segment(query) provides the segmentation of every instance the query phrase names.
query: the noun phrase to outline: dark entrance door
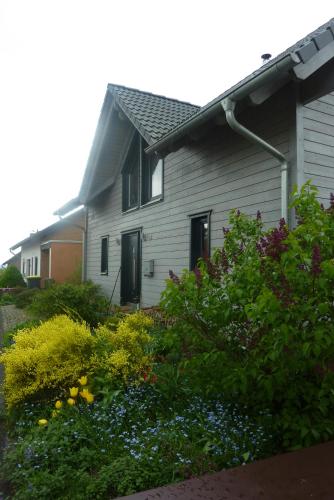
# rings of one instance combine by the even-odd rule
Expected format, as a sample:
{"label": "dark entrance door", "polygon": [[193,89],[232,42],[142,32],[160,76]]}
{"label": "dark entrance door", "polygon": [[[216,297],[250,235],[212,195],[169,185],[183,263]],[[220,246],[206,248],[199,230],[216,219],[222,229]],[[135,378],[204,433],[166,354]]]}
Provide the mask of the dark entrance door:
{"label": "dark entrance door", "polygon": [[141,270],[140,247],[140,231],[133,231],[135,232],[127,233],[122,235],[121,262],[122,269],[121,270],[121,303],[124,304],[128,302],[139,303],[140,299],[140,278]]}

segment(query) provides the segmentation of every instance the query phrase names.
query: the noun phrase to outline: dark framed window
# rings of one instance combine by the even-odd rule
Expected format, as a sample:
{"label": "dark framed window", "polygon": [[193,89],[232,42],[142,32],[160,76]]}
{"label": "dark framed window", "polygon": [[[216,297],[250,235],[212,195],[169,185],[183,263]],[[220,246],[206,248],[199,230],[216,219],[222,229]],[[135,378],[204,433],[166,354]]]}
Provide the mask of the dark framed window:
{"label": "dark framed window", "polygon": [[140,136],[136,134],[132,142],[125,164],[123,172],[123,212],[128,210],[139,206],[139,183],[140,161],[140,150],[141,152]]}
{"label": "dark framed window", "polygon": [[38,257],[35,257],[34,260],[34,272],[33,274],[37,276],[38,274]]}
{"label": "dark framed window", "polygon": [[101,260],[100,273],[103,274],[108,274],[108,258],[109,240],[109,236],[105,236],[101,238]]}
{"label": "dark framed window", "polygon": [[149,155],[145,154],[145,149],[148,145],[140,135],[136,133],[133,139],[127,155],[122,174],[123,193],[122,202],[122,206],[123,212],[133,209],[146,204],[153,200],[158,200],[162,198],[163,192],[163,160],[154,155]]}
{"label": "dark framed window", "polygon": [[163,181],[163,160],[158,158],[156,155],[146,155],[144,151],[144,144],[142,150],[142,205],[156,199],[160,199],[162,197]]}
{"label": "dark framed window", "polygon": [[193,270],[196,266],[200,258],[208,258],[210,255],[210,212],[205,212],[207,213],[197,214],[193,216],[190,216],[191,227],[190,244],[190,269]]}
{"label": "dark framed window", "polygon": [[24,258],[22,261],[22,274],[25,275],[25,270],[26,272],[25,266],[26,262]]}
{"label": "dark framed window", "polygon": [[27,259],[27,276],[30,276],[31,274],[31,259]]}

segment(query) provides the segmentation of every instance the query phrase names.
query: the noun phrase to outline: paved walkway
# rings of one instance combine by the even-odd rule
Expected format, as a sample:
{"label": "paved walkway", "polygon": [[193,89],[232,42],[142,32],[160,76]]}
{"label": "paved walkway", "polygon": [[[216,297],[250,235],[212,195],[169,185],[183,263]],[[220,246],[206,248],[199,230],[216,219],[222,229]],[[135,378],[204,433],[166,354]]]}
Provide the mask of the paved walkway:
{"label": "paved walkway", "polygon": [[155,489],[121,498],[129,500],[234,500],[334,500],[334,441],[330,442],[295,452],[280,455],[244,466],[193,479],[169,486]]}
{"label": "paved walkway", "polygon": [[[23,311],[17,308],[13,305],[9,305],[5,306],[0,306],[0,347],[2,346],[3,340],[3,334],[18,324],[27,320],[27,314]],[[4,408],[4,403],[3,398],[1,392],[0,395],[0,461],[2,457],[3,450],[6,444],[6,434],[4,422],[4,418],[2,418],[1,414],[3,414]],[[4,493],[8,493],[8,485],[1,482],[0,479],[0,500],[4,499]],[[4,374],[3,366],[0,363],[0,386],[3,380]]]}
{"label": "paved walkway", "polygon": [[[0,349],[3,343],[3,334],[14,327],[18,324],[23,322],[28,319],[27,313],[24,311],[15,307],[15,305],[7,305],[5,306],[0,306]],[[3,367],[0,363],[0,386],[4,375],[3,371]],[[3,402],[1,392],[0,395],[0,413],[3,407]]]}

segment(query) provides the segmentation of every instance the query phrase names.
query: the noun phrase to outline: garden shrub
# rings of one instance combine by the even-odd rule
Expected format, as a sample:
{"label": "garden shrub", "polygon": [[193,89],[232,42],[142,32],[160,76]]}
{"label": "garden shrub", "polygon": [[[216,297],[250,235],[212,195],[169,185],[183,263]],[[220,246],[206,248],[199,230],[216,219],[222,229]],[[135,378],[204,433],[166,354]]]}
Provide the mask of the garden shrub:
{"label": "garden shrub", "polygon": [[82,264],[81,262],[77,264],[75,269],[70,276],[66,279],[66,283],[75,284],[73,285],[78,285],[82,283]]}
{"label": "garden shrub", "polygon": [[16,266],[10,265],[5,269],[1,269],[0,278],[0,288],[13,288],[19,286],[25,286],[25,283],[22,275],[18,269],[17,270]]}
{"label": "garden shrub", "polygon": [[58,314],[68,314],[74,319],[80,319],[87,322],[90,326],[95,326],[100,322],[107,310],[108,304],[106,297],[102,293],[99,286],[88,281],[87,283],[76,285],[68,283],[62,284],[58,284],[52,285],[48,290],[42,290],[34,296],[31,304],[29,310],[33,315],[41,319],[47,319]]}
{"label": "garden shrub", "polygon": [[9,330],[6,331],[3,335],[3,345],[4,347],[8,347],[14,343],[13,338],[17,333],[19,331],[25,329],[30,329],[39,325],[41,321],[37,320],[28,320],[18,324],[14,327]]}
{"label": "garden shrub", "polygon": [[14,336],[15,344],[5,350],[0,356],[0,362],[4,363],[5,369],[5,375],[4,390],[7,404],[10,408],[31,398],[50,398],[65,386],[76,383],[79,377],[90,369],[90,359],[94,343],[93,338],[88,327],[84,324],[77,323],[64,315],[55,317],[36,327],[21,330]]}
{"label": "garden shrub", "polygon": [[14,302],[17,308],[23,309],[29,306],[32,302],[34,296],[40,292],[37,288],[33,288],[29,289],[23,289],[18,292],[14,297]]}
{"label": "garden shrub", "polygon": [[151,338],[148,331],[153,321],[143,313],[139,312],[127,316],[119,322],[116,330],[111,330],[105,326],[98,327],[93,335],[86,324],[77,322],[64,315],[55,317],[39,325],[29,324],[27,328],[19,329],[13,336],[14,344],[6,348],[0,358],[5,367],[5,380],[4,387],[7,405],[11,408],[30,399],[40,399],[49,400],[56,396],[60,397],[62,392],[70,386],[77,386],[79,377],[88,374],[95,380],[95,388],[103,394],[107,386],[113,390],[139,380],[145,371],[151,368],[153,358],[147,353]]}
{"label": "garden shrub", "polygon": [[126,316],[124,319],[119,320],[117,327],[112,324],[112,329],[105,325],[99,326],[95,331],[94,353],[92,357],[92,364],[96,369],[109,382],[126,384],[130,381],[136,379],[151,366],[152,360],[148,353],[148,348],[151,342],[151,338],[147,330],[153,325],[153,321],[142,312],[137,312]]}
{"label": "garden shrub", "polygon": [[282,447],[294,448],[334,437],[334,394],[333,390],[334,374],[334,197],[330,199],[330,207],[326,210],[316,199],[317,190],[307,182],[299,194],[294,193],[293,204],[299,225],[291,231],[282,219],[277,228],[264,231],[260,214],[253,220],[234,210],[230,217],[230,228],[225,230],[224,248],[215,251],[212,259],[201,262],[194,272],[185,271],[180,278],[172,273],[162,297],[161,305],[170,316],[175,317],[183,323],[182,329],[176,325],[183,343],[182,334],[187,327],[193,332],[193,340],[185,337],[187,342],[183,363],[184,370],[195,385],[202,379],[205,386],[211,372],[212,387],[216,391],[218,385],[226,397],[243,402],[255,411],[268,407],[275,416],[277,428],[282,436]]}
{"label": "garden shrub", "polygon": [[0,295],[0,306],[14,304],[15,300],[13,295],[9,293],[4,293]]}

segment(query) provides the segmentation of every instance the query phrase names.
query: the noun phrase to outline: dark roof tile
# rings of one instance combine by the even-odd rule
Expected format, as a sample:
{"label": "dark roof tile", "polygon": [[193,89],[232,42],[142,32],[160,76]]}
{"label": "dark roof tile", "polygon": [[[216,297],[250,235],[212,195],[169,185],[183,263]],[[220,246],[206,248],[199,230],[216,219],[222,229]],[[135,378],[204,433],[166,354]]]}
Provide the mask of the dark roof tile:
{"label": "dark roof tile", "polygon": [[199,106],[163,96],[141,91],[140,90],[112,84],[108,84],[108,89],[114,96],[116,101],[137,129],[141,129],[147,142],[151,144],[159,139],[179,124],[188,118],[199,110]]}

